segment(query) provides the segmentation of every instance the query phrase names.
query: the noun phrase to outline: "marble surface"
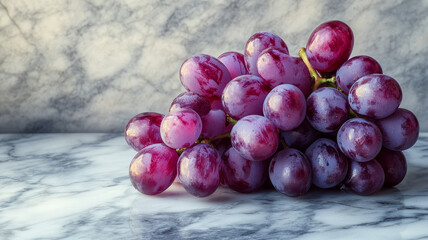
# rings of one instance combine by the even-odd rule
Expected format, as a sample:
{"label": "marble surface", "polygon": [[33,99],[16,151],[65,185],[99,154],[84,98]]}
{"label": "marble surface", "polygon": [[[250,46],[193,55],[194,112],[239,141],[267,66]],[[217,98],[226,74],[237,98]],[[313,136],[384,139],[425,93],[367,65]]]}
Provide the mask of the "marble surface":
{"label": "marble surface", "polygon": [[424,133],[413,148],[405,152],[408,162],[408,173],[404,181],[395,188],[384,190],[373,196],[365,197],[337,190],[312,190],[300,198],[289,198],[270,189],[251,194],[239,194],[227,189],[219,189],[209,198],[201,199],[188,195],[178,183],[174,185],[158,196],[145,196],[133,189],[128,177],[128,166],[135,152],[127,146],[122,136],[115,134],[0,134],[0,239],[33,239],[242,239],[428,239],[428,133]]}
{"label": "marble surface", "polygon": [[[236,1],[220,0],[216,1],[100,0],[0,0],[0,132],[122,132],[128,119],[140,112],[147,111],[166,112],[172,99],[185,89],[179,84],[178,71],[181,64],[188,56],[203,53],[219,56],[223,52],[232,50],[242,52],[247,39],[254,33],[260,31],[271,31],[281,36],[287,44],[291,53],[296,56],[300,47],[304,46],[312,30],[322,22],[335,19],[345,21],[353,29],[355,37],[355,47],[352,55],[370,55],[380,62],[385,73],[397,79],[403,88],[404,96],[402,106],[415,112],[419,119],[427,119],[428,89],[426,84],[428,55],[426,40],[428,36],[428,0],[393,0],[389,1],[375,0],[349,1],[332,0],[324,1],[309,0],[295,1]],[[428,121],[421,121],[421,129],[428,132]]]}

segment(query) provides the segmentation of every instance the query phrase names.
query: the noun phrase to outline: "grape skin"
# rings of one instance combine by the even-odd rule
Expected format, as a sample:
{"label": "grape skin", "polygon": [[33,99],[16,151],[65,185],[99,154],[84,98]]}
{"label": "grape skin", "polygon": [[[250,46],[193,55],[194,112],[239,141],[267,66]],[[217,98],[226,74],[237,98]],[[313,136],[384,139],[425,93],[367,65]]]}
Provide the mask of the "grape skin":
{"label": "grape skin", "polygon": [[407,168],[406,159],[404,155],[401,151],[394,151],[384,148],[383,148],[375,159],[381,164],[385,174],[385,178],[384,187],[392,187],[399,184],[404,178],[407,172]]}
{"label": "grape skin", "polygon": [[193,110],[198,113],[200,117],[202,117],[206,115],[210,110],[210,102],[204,97],[196,93],[190,92],[184,92],[179,95],[173,100],[169,110],[170,112],[173,111],[184,108],[189,108]]}
{"label": "grape skin", "polygon": [[384,183],[385,179],[385,175],[382,167],[379,162],[375,160],[372,160],[367,162],[362,162],[350,161],[349,165],[348,174],[345,181],[345,185],[351,190],[357,194],[366,196],[371,195],[379,191],[382,187]]}
{"label": "grape skin", "polygon": [[211,110],[206,116],[202,117],[202,127],[201,136],[210,139],[215,137],[223,133],[226,127],[226,115],[223,110],[217,109],[215,110]]}
{"label": "grape skin", "polygon": [[247,68],[246,70],[244,55],[240,53],[236,52],[225,52],[218,57],[218,60],[222,62],[225,65],[228,70],[230,74],[232,79],[242,75],[247,75],[248,73]]}
{"label": "grape skin", "polygon": [[157,143],[162,143],[162,140],[160,132],[160,126],[163,119],[164,115],[158,113],[150,112],[145,112],[137,115],[130,119],[125,128],[125,132],[124,133],[126,142],[135,150],[138,151],[149,145]]}
{"label": "grape skin", "polygon": [[295,148],[301,151],[305,151],[315,140],[319,138],[321,134],[316,130],[312,127],[306,119],[304,119],[304,121],[296,128],[289,131],[282,131],[280,134],[282,138],[288,147]]}
{"label": "grape skin", "polygon": [[169,112],[164,118],[161,124],[160,130],[162,139],[165,144],[170,147],[175,149],[188,147],[194,143],[199,137],[201,133],[202,129],[202,123],[201,119],[197,113],[191,109],[183,109],[172,112]]}

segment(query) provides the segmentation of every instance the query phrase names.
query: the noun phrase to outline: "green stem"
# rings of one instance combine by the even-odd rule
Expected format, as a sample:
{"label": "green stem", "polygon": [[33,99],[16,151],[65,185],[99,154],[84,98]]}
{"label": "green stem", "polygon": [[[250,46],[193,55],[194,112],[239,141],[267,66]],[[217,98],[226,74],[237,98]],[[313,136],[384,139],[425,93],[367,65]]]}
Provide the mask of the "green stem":
{"label": "green stem", "polygon": [[228,124],[234,124],[232,125],[236,124],[237,120],[234,119],[228,115],[226,115],[226,117]]}
{"label": "green stem", "polygon": [[290,147],[285,143],[284,139],[280,138],[282,139],[280,141],[284,149],[286,149]]}
{"label": "green stem", "polygon": [[350,108],[349,111],[349,118],[359,118],[361,117],[357,114]]}

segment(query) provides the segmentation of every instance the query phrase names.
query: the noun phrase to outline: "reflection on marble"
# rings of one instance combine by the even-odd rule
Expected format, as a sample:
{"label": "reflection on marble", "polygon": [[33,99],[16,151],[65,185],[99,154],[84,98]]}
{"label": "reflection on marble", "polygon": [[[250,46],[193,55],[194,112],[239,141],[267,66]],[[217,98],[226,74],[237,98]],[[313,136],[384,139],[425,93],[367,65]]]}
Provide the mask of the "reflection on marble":
{"label": "reflection on marble", "polygon": [[208,198],[200,199],[187,194],[179,184],[175,184],[159,196],[144,196],[133,189],[128,177],[128,166],[135,152],[126,145],[122,136],[109,134],[44,134],[32,135],[2,134],[0,138],[0,230],[0,239],[213,239],[428,239],[428,134],[422,134],[416,145],[405,153],[408,160],[408,174],[402,183],[395,188],[384,190],[373,196],[365,197],[337,190],[321,190],[313,189],[307,194],[298,198],[289,198],[270,189],[251,194],[239,194],[227,189],[220,189]]}
{"label": "reflection on marble", "polygon": [[[172,99],[184,90],[179,83],[178,72],[181,63],[189,56],[200,53],[217,56],[226,51],[243,51],[246,40],[256,31],[271,31],[283,37],[293,55],[305,44],[312,30],[322,22],[335,19],[347,22],[354,31],[355,39],[354,55],[371,55],[381,63],[385,73],[397,79],[405,92],[402,107],[413,110],[420,119],[427,119],[426,106],[428,102],[427,87],[425,83],[428,55],[426,44],[428,33],[428,1],[422,0],[407,1],[403,0],[382,1],[378,0],[346,1],[331,0],[325,1],[306,0],[298,1],[219,1],[95,0],[78,0],[68,1],[46,0],[39,1],[27,0],[1,0],[0,5],[0,132],[121,132],[128,120],[139,112],[148,111],[166,112]],[[428,122],[421,120],[422,130],[428,130]]]}

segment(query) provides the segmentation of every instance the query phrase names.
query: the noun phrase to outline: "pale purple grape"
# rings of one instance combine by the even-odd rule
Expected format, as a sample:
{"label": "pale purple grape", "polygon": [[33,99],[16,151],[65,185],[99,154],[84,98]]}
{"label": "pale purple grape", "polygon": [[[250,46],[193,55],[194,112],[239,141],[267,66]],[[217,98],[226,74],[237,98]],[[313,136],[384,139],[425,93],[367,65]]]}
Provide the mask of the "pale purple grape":
{"label": "pale purple grape", "polygon": [[340,21],[332,21],[321,24],[313,31],[306,45],[306,53],[309,61],[313,68],[321,72],[332,72],[338,69],[349,57],[352,51],[354,42],[354,37],[352,31],[348,25]]}
{"label": "pale purple grape", "polygon": [[272,183],[276,190],[288,196],[294,197],[302,195],[309,191],[311,185],[312,177],[311,166],[307,158],[304,154],[299,151],[295,149],[288,148],[283,150],[279,152],[273,157],[269,167],[269,177]]}
{"label": "pale purple grape", "polygon": [[246,68],[251,75],[259,76],[257,69],[257,61],[259,56],[262,51],[270,47],[275,47],[279,49],[288,54],[289,53],[288,48],[284,41],[278,36],[274,34],[267,32],[259,32],[250,37],[246,44],[245,49],[244,56],[245,60]]}
{"label": "pale purple grape", "polygon": [[349,91],[353,84],[360,78],[367,75],[376,73],[383,74],[382,69],[380,65],[376,60],[371,57],[362,55],[364,56],[356,56],[346,61],[338,70],[336,74],[336,82],[340,89],[344,91],[345,93],[349,93]]}
{"label": "pale purple grape", "polygon": [[298,127],[292,130],[286,131],[282,131],[280,135],[288,147],[295,148],[301,151],[305,151],[315,140],[319,138],[321,134],[310,125],[306,119],[298,126]]}
{"label": "pale purple grape", "polygon": [[211,56],[203,54],[199,54],[191,57],[186,60],[182,65],[180,69],[180,80],[185,89],[189,91],[197,93],[207,98],[211,102],[220,99],[223,90],[226,85],[231,79],[230,73],[224,65],[217,59]]}
{"label": "pale purple grape", "polygon": [[359,118],[355,118],[349,120],[345,122],[339,130],[337,136],[337,142],[341,151],[348,157],[356,161],[361,162],[365,162],[374,159],[381,149],[382,145],[382,135],[378,127],[373,123],[364,119]]}
{"label": "pale purple grape", "polygon": [[317,140],[307,149],[305,153],[308,159],[311,164],[312,172],[312,183],[316,186],[320,188],[331,188],[341,183],[345,178],[347,174],[348,168],[348,160],[344,154],[340,151],[338,145],[333,141],[329,139],[322,138]]}
{"label": "pale purple grape", "polygon": [[195,142],[199,137],[201,133],[202,129],[202,122],[200,117],[195,111],[191,109],[185,108],[186,109],[177,110],[173,112],[169,112],[164,118],[161,124],[160,130],[162,139],[165,144],[170,147],[175,149],[188,147],[195,143]]}
{"label": "pale purple grape", "polygon": [[322,87],[311,93],[307,100],[307,110],[306,117],[310,124],[317,130],[324,133],[333,132],[339,129],[340,126],[348,119],[349,107],[346,96],[338,90],[330,87]]}
{"label": "pale purple grape", "polygon": [[173,182],[177,173],[177,165],[178,155],[175,150],[168,147],[164,144],[158,143],[146,147],[136,154],[131,163],[129,169],[129,173],[130,179],[134,187],[143,194],[152,195],[158,194],[166,190]]}
{"label": "pale purple grape", "polygon": [[376,160],[372,160],[367,162],[362,162],[350,161],[349,163],[348,174],[345,181],[345,185],[351,190],[356,193],[360,195],[371,195],[379,191],[382,187],[385,179],[385,175],[381,165]]}
{"label": "pale purple grape", "polygon": [[384,186],[387,187],[392,187],[399,184],[404,178],[406,174],[407,170],[407,166],[406,159],[404,155],[401,151],[394,151],[384,148],[382,148],[376,159],[381,165],[384,171],[385,175],[385,179]]}
{"label": "pale purple grape", "polygon": [[283,131],[291,130],[297,127],[302,123],[305,118],[306,110],[306,102],[305,97],[298,87],[290,84],[283,84],[274,88],[267,96],[263,104],[263,113],[265,117],[272,121],[273,124],[279,129]]}
{"label": "pale purple grape", "polygon": [[126,126],[124,135],[127,143],[134,149],[138,151],[149,145],[157,143],[162,143],[162,140],[160,132],[160,127],[162,120],[164,116],[162,114],[151,112],[145,112],[137,115],[130,119],[130,120]]}
{"label": "pale purple grape", "polygon": [[216,110],[211,110],[206,116],[202,117],[202,129],[201,136],[207,138],[213,138],[224,133],[224,131],[226,127],[226,115],[223,110],[218,109]]}
{"label": "pale purple grape", "polygon": [[249,75],[244,75],[236,78],[229,82],[226,86],[223,92],[222,97],[222,101],[223,107],[226,113],[232,118],[237,120],[249,115],[263,115],[263,102],[268,93],[269,93],[270,89],[263,81],[260,77]]}
{"label": "pale purple grape", "polygon": [[231,138],[232,146],[239,152],[241,156],[247,159],[255,161],[262,161],[267,159],[273,155],[276,151],[278,147],[279,138],[277,130],[275,126],[271,121],[266,118],[262,116],[254,115],[249,115],[239,120],[233,127],[231,133]]}
{"label": "pale purple grape", "polygon": [[243,75],[247,75],[248,73],[247,68],[246,70],[244,55],[240,53],[236,52],[225,52],[218,57],[218,60],[222,62],[226,67],[231,75],[232,80],[233,79],[239,76]]}
{"label": "pale purple grape", "polygon": [[222,170],[222,175],[226,183],[229,188],[238,192],[247,193],[252,192],[260,188],[264,183],[267,177],[267,173],[269,161],[268,160],[262,161],[254,161],[248,160],[244,158],[231,146],[224,154],[222,158],[223,159]]}
{"label": "pale purple grape", "polygon": [[177,96],[173,101],[170,107],[169,112],[174,111],[178,109],[187,108],[189,108],[195,111],[201,117],[205,116],[210,110],[210,102],[204,97],[196,93],[192,92],[184,92]]}
{"label": "pale purple grape", "polygon": [[191,194],[198,197],[205,197],[211,195],[218,187],[220,182],[221,160],[220,156],[214,148],[207,144],[203,143],[199,143],[192,146],[183,151],[178,160],[178,177],[185,190]]}
{"label": "pale purple grape", "polygon": [[397,81],[387,75],[379,74],[371,74],[361,78],[354,83],[349,91],[348,100],[351,108],[358,114],[367,117],[377,119],[385,118],[394,113],[400,104],[402,99],[402,91]]}
{"label": "pale purple grape", "polygon": [[377,126],[378,126],[382,133],[383,139],[383,146],[391,150],[398,151],[402,151],[407,149],[413,146],[416,142],[418,138],[419,134],[419,123],[415,115],[410,111],[406,109],[399,108],[391,115],[385,118],[376,121]]}
{"label": "pale purple grape", "polygon": [[267,49],[260,53],[257,63],[257,69],[259,74],[271,88],[275,87],[282,84],[290,84],[294,85],[300,89],[305,96],[309,95],[310,90],[311,86],[311,77],[309,71],[301,58],[294,57],[287,55],[289,54],[280,50],[272,47]]}

